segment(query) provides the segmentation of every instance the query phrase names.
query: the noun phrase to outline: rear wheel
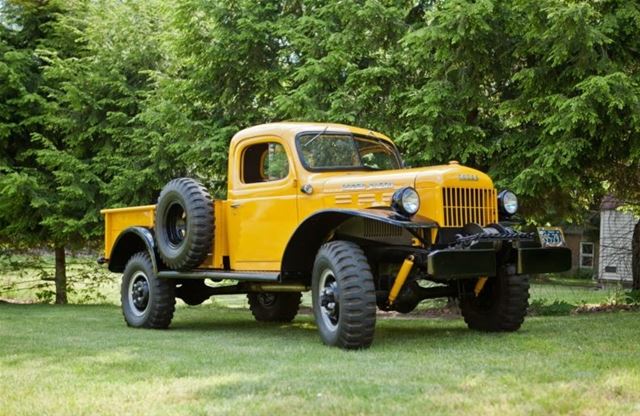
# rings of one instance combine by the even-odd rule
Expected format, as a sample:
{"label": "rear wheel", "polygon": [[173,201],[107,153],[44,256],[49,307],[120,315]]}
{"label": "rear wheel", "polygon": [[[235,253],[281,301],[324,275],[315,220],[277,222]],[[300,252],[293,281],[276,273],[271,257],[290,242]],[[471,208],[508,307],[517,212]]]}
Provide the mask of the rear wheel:
{"label": "rear wheel", "polygon": [[345,241],[333,241],[322,246],[317,254],[312,275],[312,287],[313,311],[322,341],[327,345],[350,349],[366,348],[370,346],[373,340],[376,317],[376,300],[374,283],[370,267],[362,250],[358,245]]}
{"label": "rear wheel", "polygon": [[295,317],[298,311],[301,299],[301,292],[274,293],[270,292],[261,292],[259,293],[249,293],[247,296],[251,312],[257,321],[266,322],[291,322]]}
{"label": "rear wheel", "polygon": [[128,326],[150,328],[167,328],[171,322],[175,308],[174,283],[171,281],[158,279],[153,270],[153,265],[147,252],[139,252],[132,256],[128,261],[123,274],[121,289],[121,301],[124,318]]}
{"label": "rear wheel", "polygon": [[528,276],[515,274],[515,265],[506,265],[499,269],[497,276],[489,278],[484,287],[477,297],[472,294],[461,299],[460,304],[461,311],[467,326],[471,329],[489,332],[508,332],[518,330],[523,322],[528,308],[529,288],[529,281]]}

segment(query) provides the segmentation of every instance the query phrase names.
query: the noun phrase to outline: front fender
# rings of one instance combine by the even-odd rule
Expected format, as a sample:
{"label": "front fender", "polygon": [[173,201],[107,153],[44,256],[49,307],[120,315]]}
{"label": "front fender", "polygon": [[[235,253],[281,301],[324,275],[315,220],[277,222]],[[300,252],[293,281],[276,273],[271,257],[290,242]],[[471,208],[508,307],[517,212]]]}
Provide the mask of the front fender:
{"label": "front fender", "polygon": [[413,230],[439,227],[436,222],[428,218],[417,215],[409,219],[398,216],[393,210],[375,208],[363,210],[349,209],[329,209],[317,211],[301,222],[291,237],[285,249],[281,265],[283,280],[306,279],[310,278],[316,254],[320,247],[326,240],[330,233],[347,220],[356,217],[377,221],[399,227]]}
{"label": "front fender", "polygon": [[125,229],[119,234],[112,248],[109,260],[108,269],[113,272],[123,272],[127,262],[132,255],[138,252],[145,251],[149,254],[153,265],[154,272],[158,273],[158,264],[156,256],[155,240],[152,230],[142,227],[137,226]]}

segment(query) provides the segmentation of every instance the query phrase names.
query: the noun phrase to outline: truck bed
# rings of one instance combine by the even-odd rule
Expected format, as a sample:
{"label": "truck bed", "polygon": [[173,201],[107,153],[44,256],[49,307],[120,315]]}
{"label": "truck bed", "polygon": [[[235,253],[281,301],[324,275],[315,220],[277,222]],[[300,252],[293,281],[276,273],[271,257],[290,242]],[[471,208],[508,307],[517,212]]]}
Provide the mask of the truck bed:
{"label": "truck bed", "polygon": [[[115,242],[122,231],[130,227],[138,226],[153,229],[155,222],[155,205],[145,205],[132,207],[104,209],[99,212],[104,215],[105,227],[105,245],[104,257],[108,260]],[[214,207],[215,229],[212,244],[213,250],[199,268],[210,269],[223,269],[223,257],[228,255],[226,232],[224,217],[225,213],[223,207],[224,201],[218,200],[214,200]]]}
{"label": "truck bed", "polygon": [[104,257],[109,260],[114,243],[121,232],[126,229],[133,226],[139,226],[147,228],[153,228],[154,224],[155,210],[155,205],[146,205],[144,206],[104,209],[99,212],[104,215],[105,227],[105,248]]}

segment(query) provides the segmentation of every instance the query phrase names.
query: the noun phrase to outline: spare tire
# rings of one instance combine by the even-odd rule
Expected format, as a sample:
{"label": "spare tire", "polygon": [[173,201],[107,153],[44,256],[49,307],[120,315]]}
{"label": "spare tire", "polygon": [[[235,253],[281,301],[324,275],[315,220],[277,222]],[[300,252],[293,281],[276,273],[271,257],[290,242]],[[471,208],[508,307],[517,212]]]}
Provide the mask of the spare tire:
{"label": "spare tire", "polygon": [[214,218],[212,198],[202,184],[191,178],[178,178],[167,183],[161,191],[156,207],[155,220],[155,233],[159,255],[166,266],[176,270],[185,270],[195,268],[205,260],[211,251],[214,225]]}

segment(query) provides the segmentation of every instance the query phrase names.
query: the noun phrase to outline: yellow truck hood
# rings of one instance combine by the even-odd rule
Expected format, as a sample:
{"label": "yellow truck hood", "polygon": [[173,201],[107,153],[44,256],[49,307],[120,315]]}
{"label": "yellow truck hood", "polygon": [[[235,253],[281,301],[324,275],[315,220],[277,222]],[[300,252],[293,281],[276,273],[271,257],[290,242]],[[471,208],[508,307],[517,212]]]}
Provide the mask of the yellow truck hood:
{"label": "yellow truck hood", "polygon": [[390,206],[392,196],[396,189],[408,186],[414,187],[418,192],[423,202],[419,214],[440,221],[444,221],[443,206],[443,188],[460,188],[493,189],[493,184],[490,178],[480,171],[454,163],[430,167],[382,171],[362,172],[364,171],[318,173],[310,176],[308,183],[312,185],[314,190],[322,196],[322,205],[326,208],[357,208],[384,207]]}
{"label": "yellow truck hood", "polygon": [[421,188],[442,187],[446,186],[457,187],[492,188],[493,184],[490,178],[481,171],[457,164],[449,164],[429,167],[381,171],[363,172],[364,171],[320,173],[312,176],[310,183],[316,188],[325,193],[362,192],[386,192],[407,186],[411,186],[417,189]]}

